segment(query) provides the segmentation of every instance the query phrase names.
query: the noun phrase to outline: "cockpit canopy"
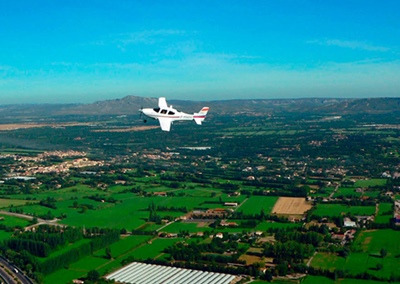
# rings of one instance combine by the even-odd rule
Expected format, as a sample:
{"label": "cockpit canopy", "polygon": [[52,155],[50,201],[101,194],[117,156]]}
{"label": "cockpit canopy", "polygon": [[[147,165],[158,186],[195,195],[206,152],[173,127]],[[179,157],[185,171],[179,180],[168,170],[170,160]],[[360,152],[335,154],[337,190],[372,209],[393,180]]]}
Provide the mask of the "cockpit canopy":
{"label": "cockpit canopy", "polygon": [[154,108],[153,110],[157,113],[165,114],[170,115],[175,115],[175,112],[174,112],[170,110],[169,111],[166,109]]}

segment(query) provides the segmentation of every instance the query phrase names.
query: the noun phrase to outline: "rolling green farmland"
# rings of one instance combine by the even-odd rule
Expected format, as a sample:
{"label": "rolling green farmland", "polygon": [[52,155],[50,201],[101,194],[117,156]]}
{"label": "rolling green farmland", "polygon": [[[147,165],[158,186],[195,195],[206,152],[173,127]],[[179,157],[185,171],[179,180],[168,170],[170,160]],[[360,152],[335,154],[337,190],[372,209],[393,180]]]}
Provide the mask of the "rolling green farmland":
{"label": "rolling green farmland", "polygon": [[[253,283],[379,284],[364,278],[376,278],[382,283],[400,281],[400,232],[393,222],[394,200],[399,198],[400,179],[396,178],[400,162],[400,119],[397,106],[400,102],[398,98],[380,99],[381,103],[375,105],[375,99],[357,100],[335,99],[244,101],[209,102],[213,111],[202,126],[178,122],[169,133],[161,131],[157,121],[150,121],[145,125],[130,110],[136,111],[137,98],[131,97],[123,103],[124,114],[107,102],[109,113],[103,113],[100,107],[90,115],[81,110],[92,106],[45,106],[46,111],[28,110],[22,107],[7,106],[1,109],[0,114],[7,123],[18,118],[22,123],[39,123],[46,127],[24,129],[0,130],[0,209],[37,218],[32,220],[0,214],[0,236],[2,255],[19,266],[20,270],[38,283],[68,283],[77,278],[90,282],[86,277],[89,271],[96,270],[102,277],[133,261],[145,262],[240,275],[254,279]],[[344,216],[354,220],[359,216],[375,216],[375,221],[357,220],[357,227],[350,229],[343,224]],[[261,281],[270,276],[269,271],[275,276],[272,282]],[[184,106],[194,104],[177,100],[176,104]],[[19,175],[35,179],[9,179]],[[285,275],[302,275],[296,280]],[[311,268],[304,267],[311,258]],[[265,276],[262,271],[269,268]]]}

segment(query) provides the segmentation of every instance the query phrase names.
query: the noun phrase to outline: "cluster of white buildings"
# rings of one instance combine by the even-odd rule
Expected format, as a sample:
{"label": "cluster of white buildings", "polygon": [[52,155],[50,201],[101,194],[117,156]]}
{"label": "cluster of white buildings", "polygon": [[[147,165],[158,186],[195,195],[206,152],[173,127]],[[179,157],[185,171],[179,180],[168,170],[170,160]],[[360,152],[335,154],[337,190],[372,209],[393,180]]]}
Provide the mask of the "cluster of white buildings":
{"label": "cluster of white buildings", "polygon": [[[12,154],[4,154],[0,156],[0,158],[12,158],[15,160],[20,162],[20,164],[10,169],[10,177],[16,174],[26,176],[33,175],[39,173],[61,173],[69,171],[70,168],[78,168],[94,166],[103,166],[105,162],[101,161],[93,161],[86,157],[86,153],[85,152],[69,150],[70,151],[57,151],[45,152],[40,154],[36,156],[24,156]],[[62,158],[77,157],[71,160],[59,163],[53,163],[52,165],[46,166],[36,164],[45,161],[51,157],[57,157]]]}

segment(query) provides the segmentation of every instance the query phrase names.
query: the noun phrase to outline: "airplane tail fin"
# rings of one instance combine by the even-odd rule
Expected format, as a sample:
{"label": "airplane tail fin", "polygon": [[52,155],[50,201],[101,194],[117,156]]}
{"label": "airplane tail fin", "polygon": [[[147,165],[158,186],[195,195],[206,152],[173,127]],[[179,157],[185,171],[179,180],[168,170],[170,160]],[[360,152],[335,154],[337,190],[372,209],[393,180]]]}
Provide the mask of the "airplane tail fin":
{"label": "airplane tail fin", "polygon": [[209,107],[204,107],[199,111],[201,112],[195,113],[194,113],[193,117],[196,123],[196,124],[201,125],[204,120],[206,117],[208,110],[209,112]]}

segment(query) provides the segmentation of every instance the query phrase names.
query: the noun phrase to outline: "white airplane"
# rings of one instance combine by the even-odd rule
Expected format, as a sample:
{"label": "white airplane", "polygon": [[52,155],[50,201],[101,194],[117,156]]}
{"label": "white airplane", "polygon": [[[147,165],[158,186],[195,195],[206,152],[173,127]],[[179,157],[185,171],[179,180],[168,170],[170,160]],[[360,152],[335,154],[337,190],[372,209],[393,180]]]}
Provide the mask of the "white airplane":
{"label": "white airplane", "polygon": [[[148,117],[158,120],[163,131],[170,131],[171,125],[174,121],[181,120],[195,120],[196,124],[201,125],[207,114],[209,107],[203,107],[199,113],[189,114],[184,113],[177,110],[172,107],[167,105],[166,98],[161,96],[158,101],[158,108],[145,108],[139,109],[139,113],[140,112]],[[143,121],[146,122],[146,120]]]}

